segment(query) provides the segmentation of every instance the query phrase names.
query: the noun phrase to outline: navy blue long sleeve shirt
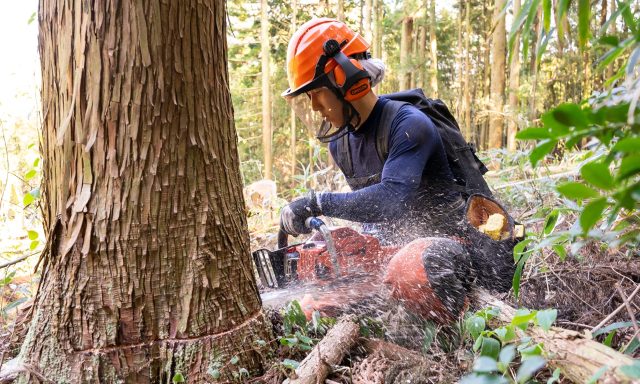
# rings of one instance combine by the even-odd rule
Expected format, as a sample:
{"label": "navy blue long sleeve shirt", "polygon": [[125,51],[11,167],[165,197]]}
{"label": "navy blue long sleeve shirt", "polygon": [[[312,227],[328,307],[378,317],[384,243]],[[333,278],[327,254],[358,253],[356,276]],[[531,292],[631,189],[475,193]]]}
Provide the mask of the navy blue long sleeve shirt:
{"label": "navy blue long sleeve shirt", "polygon": [[[431,119],[413,106],[407,105],[401,107],[391,125],[389,135],[389,155],[383,165],[376,150],[376,127],[380,122],[383,108],[388,100],[380,96],[370,115],[357,131],[349,134],[349,143],[355,177],[359,177],[371,175],[382,171],[381,182],[347,193],[323,193],[320,198],[323,215],[364,223],[373,223],[398,220],[410,211],[421,210],[416,204],[418,194],[427,187],[433,200],[440,200],[444,202],[450,200],[452,190],[438,190],[438,185],[450,185],[453,181],[453,176],[448,165],[445,150],[438,132]],[[335,141],[330,144],[329,148],[333,157],[337,157],[337,145]]]}

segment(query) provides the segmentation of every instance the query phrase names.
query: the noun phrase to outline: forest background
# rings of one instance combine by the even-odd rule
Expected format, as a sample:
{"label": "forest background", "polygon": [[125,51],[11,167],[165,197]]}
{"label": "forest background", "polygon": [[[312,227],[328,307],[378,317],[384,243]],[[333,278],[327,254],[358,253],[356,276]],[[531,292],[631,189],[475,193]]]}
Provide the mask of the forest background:
{"label": "forest background", "polygon": [[[288,40],[295,28],[316,15],[341,18],[372,43],[371,52],[387,64],[387,76],[376,91],[380,94],[421,86],[428,96],[444,100],[456,116],[466,138],[475,145],[492,172],[487,176],[499,196],[532,230],[519,264],[519,276],[525,274],[529,278],[553,268],[554,262],[597,255],[626,260],[637,255],[640,155],[636,106],[639,96],[637,65],[639,58],[638,1],[597,0],[593,1],[542,0],[402,1],[281,1],[243,2],[227,1],[230,89],[233,99],[242,177],[245,186],[264,179],[273,179],[278,187],[277,200],[253,212],[249,222],[254,241],[275,228],[277,216],[273,214],[283,203],[310,188],[336,190],[346,186],[324,147],[297,121],[280,95],[287,86],[285,59]],[[39,66],[36,47],[36,1],[20,2],[14,13],[2,12],[3,51],[11,58],[2,62],[0,182],[2,186],[0,233],[0,264],[13,263],[0,271],[0,288],[10,288],[0,299],[3,319],[32,295],[33,272],[30,257],[40,253],[44,241],[39,207],[41,166],[39,150],[40,124]],[[617,342],[631,354],[639,348],[631,343],[636,335],[627,334]],[[572,319],[576,323],[587,323],[607,313],[591,314],[592,319]],[[533,255],[536,259],[524,271],[524,261]]]}

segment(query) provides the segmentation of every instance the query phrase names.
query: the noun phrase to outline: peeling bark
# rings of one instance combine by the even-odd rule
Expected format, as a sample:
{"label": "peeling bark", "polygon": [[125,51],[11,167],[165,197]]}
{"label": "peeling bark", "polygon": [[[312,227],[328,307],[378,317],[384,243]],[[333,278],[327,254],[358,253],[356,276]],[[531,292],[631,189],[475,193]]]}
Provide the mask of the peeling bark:
{"label": "peeling bark", "polygon": [[241,366],[253,372],[262,368],[259,354],[251,347],[254,340],[267,339],[268,333],[250,263],[247,223],[244,215],[239,164],[226,65],[226,21],[224,1],[214,0],[167,2],[144,0],[130,2],[41,0],[39,7],[39,45],[42,69],[43,141],[44,174],[43,189],[45,223],[49,230],[47,247],[42,256],[43,271],[32,322],[20,357],[35,369],[60,382],[169,382],[176,371],[196,382],[211,378],[206,370],[238,354]]}

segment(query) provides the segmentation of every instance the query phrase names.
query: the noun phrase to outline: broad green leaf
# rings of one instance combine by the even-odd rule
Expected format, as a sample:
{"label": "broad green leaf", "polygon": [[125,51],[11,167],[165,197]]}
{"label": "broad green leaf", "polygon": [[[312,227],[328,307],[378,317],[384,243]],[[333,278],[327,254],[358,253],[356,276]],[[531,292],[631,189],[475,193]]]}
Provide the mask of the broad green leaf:
{"label": "broad green leaf", "polygon": [[27,181],[31,179],[36,176],[37,173],[36,170],[32,169],[31,170],[26,173],[25,173],[24,177]]}
{"label": "broad green leaf", "polygon": [[511,324],[524,330],[526,330],[529,322],[535,317],[535,313],[523,308],[524,309],[517,309],[516,313],[511,321]]}
{"label": "broad green leaf", "polygon": [[28,237],[30,240],[34,240],[38,238],[38,234],[37,232],[32,230],[28,230]]}
{"label": "broad green leaf", "polygon": [[489,337],[482,337],[482,344],[480,352],[480,356],[487,356],[493,359],[497,359],[500,352],[500,343],[499,341]]}
{"label": "broad green leaf", "polygon": [[547,380],[546,384],[552,384],[559,381],[560,379],[560,372],[561,374],[560,368],[556,368],[553,373],[552,377],[551,377]]}
{"label": "broad green leaf", "polygon": [[557,140],[552,140],[548,139],[540,142],[531,152],[529,156],[531,163],[534,168],[541,159],[554,149],[557,144]]}
{"label": "broad green leaf", "polygon": [[580,182],[566,182],[568,183],[561,184],[556,187],[557,191],[563,196],[571,199],[578,200],[599,197],[599,193],[595,190],[591,188]]}
{"label": "broad green leaf", "polygon": [[546,360],[538,356],[536,356],[531,358],[524,361],[519,368],[517,372],[516,377],[517,383],[524,383],[528,381],[535,373],[546,365]]}
{"label": "broad green leaf", "polygon": [[608,190],[613,188],[615,184],[612,176],[609,170],[609,165],[601,162],[593,162],[585,164],[581,167],[580,172],[582,177],[588,182],[593,185],[602,189]]}
{"label": "broad green leaf", "polygon": [[546,139],[550,137],[550,133],[547,128],[531,127],[518,132],[515,137],[520,140],[533,140]]}
{"label": "broad green leaf", "polygon": [[640,154],[635,154],[624,157],[621,162],[617,177],[618,181],[629,177],[639,172],[640,172]]}
{"label": "broad green leaf", "polygon": [[632,363],[633,364],[621,366],[618,370],[625,375],[630,378],[636,379],[640,379],[640,361],[637,360]]}
{"label": "broad green leaf", "polygon": [[582,110],[579,105],[571,103],[565,103],[560,105],[551,111],[554,118],[560,123],[564,125],[569,127],[573,126],[580,130],[581,129],[587,128],[589,122],[588,121],[585,115],[585,111]]}
{"label": "broad green leaf", "polygon": [[30,242],[30,244],[29,249],[31,250],[35,250],[39,244],[39,241],[38,240],[34,240]]}
{"label": "broad green leaf", "polygon": [[505,364],[508,364],[512,362],[515,357],[516,353],[516,349],[514,345],[510,344],[508,345],[507,345],[503,348],[502,349],[499,354],[499,361]]}
{"label": "broad green leaf", "polygon": [[622,7],[622,16],[625,23],[627,27],[631,30],[633,34],[637,34],[636,25],[633,15],[630,8],[631,6],[629,1],[625,1],[623,4],[621,1],[618,1],[618,7]]}
{"label": "broad green leaf", "polygon": [[546,310],[539,310],[536,314],[536,319],[539,326],[546,331],[549,331],[552,325],[555,321],[557,317],[557,309],[548,309]]}
{"label": "broad green leaf", "polygon": [[23,206],[26,207],[32,203],[35,199],[34,200],[34,196],[29,193],[28,193],[24,195],[23,200]]}
{"label": "broad green leaf", "polygon": [[38,166],[40,161],[40,157],[37,157],[33,162],[33,167],[37,167]]}
{"label": "broad green leaf", "polygon": [[589,0],[578,0],[578,29],[579,45],[583,51],[589,38],[589,34],[590,30],[589,26],[589,22],[591,18],[591,8]]}
{"label": "broad green leaf", "polygon": [[598,66],[596,67],[596,71],[600,71],[612,64],[615,60],[625,53],[628,48],[634,43],[634,38],[628,38],[622,42],[622,44],[616,46],[607,51],[603,56],[598,59]]}
{"label": "broad green leaf", "polygon": [[178,373],[174,374],[173,379],[172,377],[172,382],[175,383],[184,383],[185,381],[184,377],[183,376],[179,371]]}
{"label": "broad green leaf", "polygon": [[557,244],[552,246],[552,248],[558,256],[560,260],[560,261],[564,261],[566,259],[567,253],[565,247],[562,245]]}
{"label": "broad green leaf", "polygon": [[521,359],[524,361],[524,360],[532,358],[532,357],[541,356],[543,351],[542,346],[540,343],[534,345],[522,347],[518,347],[518,349],[521,355]]}
{"label": "broad green leaf", "polygon": [[620,140],[612,147],[612,151],[619,152],[640,152],[640,137],[625,137]]}
{"label": "broad green leaf", "polygon": [[498,370],[496,360],[490,357],[484,356],[479,356],[475,361],[473,367],[473,372],[487,373],[494,372]]}
{"label": "broad green leaf", "polygon": [[237,365],[239,361],[239,357],[236,355],[237,356],[233,356],[230,360],[230,363],[234,365]]}
{"label": "broad green leaf", "polygon": [[485,321],[482,317],[476,316],[475,315],[470,317],[466,320],[466,324],[467,328],[474,339],[476,339],[485,328],[485,324],[486,325]]}
{"label": "broad green leaf", "polygon": [[295,360],[289,359],[285,359],[282,361],[282,365],[286,368],[294,370],[298,368],[299,364],[299,362]]}
{"label": "broad green leaf", "polygon": [[600,198],[593,201],[586,205],[581,214],[579,219],[580,225],[584,233],[588,232],[602,217],[602,214],[607,205],[607,201],[606,198]]}
{"label": "broad green leaf", "polygon": [[607,45],[614,47],[616,47],[619,45],[620,41],[618,37],[613,35],[607,35],[600,37],[598,40],[600,44]]}
{"label": "broad green leaf", "polygon": [[571,132],[569,126],[571,126],[557,120],[554,115],[552,111],[542,113],[541,120],[544,126],[547,130],[547,138],[557,138],[566,135]]}
{"label": "broad green leaf", "polygon": [[554,230],[559,217],[559,212],[556,208],[550,212],[550,213],[546,218],[543,230],[544,235],[548,235]]}
{"label": "broad green leaf", "polygon": [[495,333],[503,344],[507,343],[515,339],[516,337],[515,330],[513,326],[512,325],[508,325],[506,326],[500,327],[494,330]]}

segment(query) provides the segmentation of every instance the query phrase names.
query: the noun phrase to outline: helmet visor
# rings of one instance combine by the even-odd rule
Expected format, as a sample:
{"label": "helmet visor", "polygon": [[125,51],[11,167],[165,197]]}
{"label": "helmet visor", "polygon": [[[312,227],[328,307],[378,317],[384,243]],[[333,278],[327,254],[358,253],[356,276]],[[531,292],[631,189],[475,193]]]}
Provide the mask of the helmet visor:
{"label": "helmet visor", "polygon": [[[326,116],[323,116],[320,111],[315,111],[313,107],[311,98],[307,92],[296,96],[285,98],[295,114],[310,132],[313,132],[317,139],[323,142],[330,142],[342,129],[333,125]],[[341,118],[343,112],[341,109],[337,112]],[[322,87],[317,90],[327,89]]]}

